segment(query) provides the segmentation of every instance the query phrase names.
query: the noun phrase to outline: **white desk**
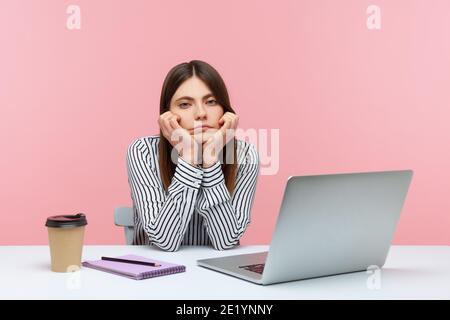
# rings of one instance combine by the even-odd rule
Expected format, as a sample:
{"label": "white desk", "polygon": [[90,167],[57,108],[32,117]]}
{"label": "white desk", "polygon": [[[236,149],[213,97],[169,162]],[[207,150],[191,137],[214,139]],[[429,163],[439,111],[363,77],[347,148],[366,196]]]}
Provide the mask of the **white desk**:
{"label": "white desk", "polygon": [[86,268],[74,273],[54,273],[50,271],[50,261],[49,248],[45,246],[0,246],[0,299],[336,299],[406,299],[410,298],[431,299],[450,299],[450,246],[392,246],[386,263],[381,273],[380,289],[369,289],[366,283],[371,274],[363,272],[264,286],[254,284],[196,266],[196,260],[201,258],[262,251],[268,246],[242,246],[238,248],[221,252],[205,247],[182,247],[178,252],[170,253],[146,246],[84,246],[83,260],[99,259],[101,255],[113,256],[132,253],[187,265],[187,271],[184,273],[138,281]]}

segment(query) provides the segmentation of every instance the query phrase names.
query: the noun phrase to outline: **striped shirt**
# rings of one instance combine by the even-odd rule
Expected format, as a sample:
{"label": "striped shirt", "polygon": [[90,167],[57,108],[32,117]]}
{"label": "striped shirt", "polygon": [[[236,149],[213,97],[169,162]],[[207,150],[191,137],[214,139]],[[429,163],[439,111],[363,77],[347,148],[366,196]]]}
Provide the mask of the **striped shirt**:
{"label": "striped shirt", "polygon": [[241,140],[236,140],[237,162],[237,171],[235,187],[231,195],[226,187],[220,161],[208,168],[203,168],[189,164],[180,157],[177,162],[175,172],[167,192],[163,186],[159,168],[158,151],[159,136],[148,136],[139,138],[129,145],[126,158],[129,184],[133,203],[135,230],[132,244],[141,245],[155,245],[166,251],[177,251],[181,245],[211,245],[218,250],[227,249],[239,244],[239,240],[250,222],[250,213],[253,202],[259,168],[259,157],[256,149],[253,145]]}

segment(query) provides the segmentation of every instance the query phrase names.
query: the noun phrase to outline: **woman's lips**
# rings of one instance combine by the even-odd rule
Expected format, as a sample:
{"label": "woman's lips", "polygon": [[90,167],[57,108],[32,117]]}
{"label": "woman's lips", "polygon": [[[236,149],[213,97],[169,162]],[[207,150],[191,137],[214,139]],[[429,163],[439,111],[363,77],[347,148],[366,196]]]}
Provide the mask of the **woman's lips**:
{"label": "woman's lips", "polygon": [[203,125],[201,126],[197,126],[189,130],[195,131],[193,130],[200,130],[205,131],[211,128],[211,127],[207,125]]}

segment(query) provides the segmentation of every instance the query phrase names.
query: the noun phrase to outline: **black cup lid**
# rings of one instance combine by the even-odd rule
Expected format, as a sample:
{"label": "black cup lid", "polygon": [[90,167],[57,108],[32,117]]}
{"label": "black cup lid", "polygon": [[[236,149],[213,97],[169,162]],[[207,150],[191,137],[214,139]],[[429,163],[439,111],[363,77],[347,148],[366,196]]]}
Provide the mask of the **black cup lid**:
{"label": "black cup lid", "polygon": [[62,228],[71,227],[78,227],[87,225],[87,223],[86,216],[82,213],[77,213],[79,214],[71,215],[59,215],[48,217],[45,225],[48,227]]}

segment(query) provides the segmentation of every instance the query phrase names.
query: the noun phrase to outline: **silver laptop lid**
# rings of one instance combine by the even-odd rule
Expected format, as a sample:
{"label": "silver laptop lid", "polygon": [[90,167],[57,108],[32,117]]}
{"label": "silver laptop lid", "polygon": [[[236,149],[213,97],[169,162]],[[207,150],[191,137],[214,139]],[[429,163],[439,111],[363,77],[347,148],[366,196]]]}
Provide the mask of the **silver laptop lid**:
{"label": "silver laptop lid", "polygon": [[261,283],[265,284],[365,270],[372,265],[380,267],[384,264],[413,174],[412,170],[356,173],[290,177],[287,183],[266,263]]}

